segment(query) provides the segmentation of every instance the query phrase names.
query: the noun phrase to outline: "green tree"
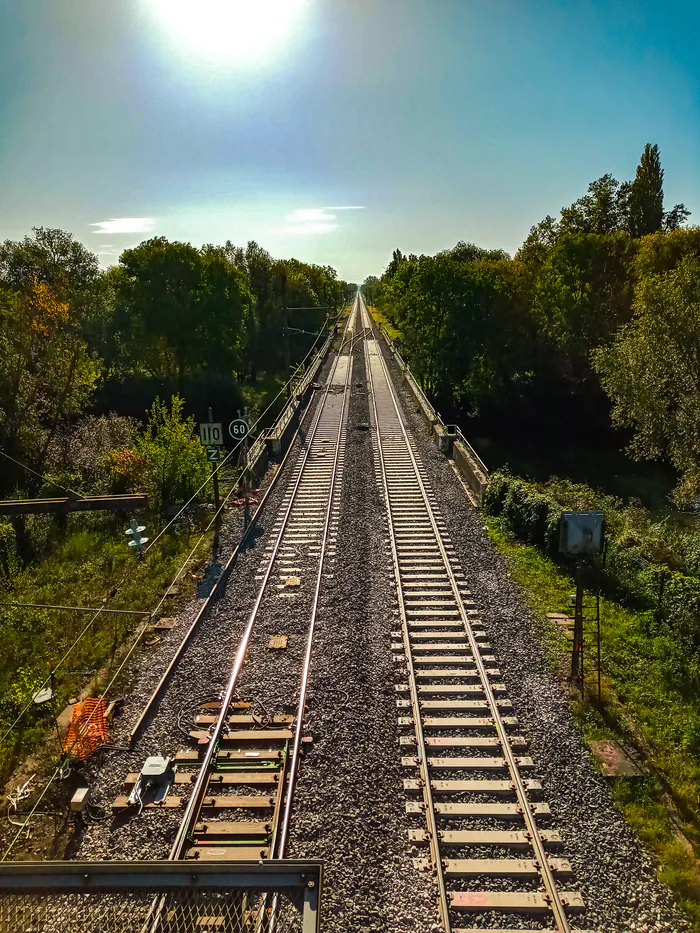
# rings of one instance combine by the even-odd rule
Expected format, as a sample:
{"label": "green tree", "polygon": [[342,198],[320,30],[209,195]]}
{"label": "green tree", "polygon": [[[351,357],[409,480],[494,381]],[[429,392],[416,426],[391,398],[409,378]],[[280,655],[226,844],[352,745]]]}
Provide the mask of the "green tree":
{"label": "green tree", "polygon": [[148,240],[121,254],[119,270],[114,279],[117,306],[116,329],[123,346],[129,350],[135,363],[154,376],[175,379],[180,386],[185,376],[203,369],[231,372],[239,362],[246,314],[251,300],[244,276],[230,261],[223,247],[206,246],[199,250],[189,244],[169,241],[163,237]]}
{"label": "green tree", "polygon": [[[0,291],[0,446],[11,455],[34,463],[36,469],[40,472],[49,446],[61,419],[82,412],[90,399],[101,373],[101,362],[90,350],[81,336],[80,324],[69,302],[57,299],[51,285],[38,281],[30,287]],[[17,479],[17,474],[5,465],[2,472],[5,487]]]}
{"label": "green tree", "polygon": [[604,388],[613,402],[612,422],[633,429],[634,435],[630,450],[639,458],[667,457],[683,477],[676,493],[679,501],[688,501],[700,494],[700,259],[686,256],[671,272],[643,277],[637,288],[633,320],[622,328],[609,346],[596,350],[594,360]]}
{"label": "green tree", "polygon": [[627,224],[626,211],[626,188],[621,189],[620,183],[610,174],[606,174],[589,184],[587,194],[578,200],[568,208],[562,209],[559,232],[607,234],[619,230],[626,229]]}
{"label": "green tree", "polygon": [[663,206],[663,183],[664,171],[661,166],[658,145],[646,144],[636,171],[636,175],[629,191],[629,228],[633,236],[637,237],[656,232],[662,229],[664,217]]}

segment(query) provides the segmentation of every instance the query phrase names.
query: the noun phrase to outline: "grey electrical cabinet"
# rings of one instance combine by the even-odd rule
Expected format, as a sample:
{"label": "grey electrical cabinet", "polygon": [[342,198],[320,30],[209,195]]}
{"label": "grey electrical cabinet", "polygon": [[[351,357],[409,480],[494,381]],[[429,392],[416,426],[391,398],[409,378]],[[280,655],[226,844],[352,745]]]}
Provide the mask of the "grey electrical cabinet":
{"label": "grey electrical cabinet", "polygon": [[560,521],[560,539],[559,548],[560,552],[573,557],[582,557],[597,554],[602,550],[604,535],[604,513],[595,511],[563,512]]}

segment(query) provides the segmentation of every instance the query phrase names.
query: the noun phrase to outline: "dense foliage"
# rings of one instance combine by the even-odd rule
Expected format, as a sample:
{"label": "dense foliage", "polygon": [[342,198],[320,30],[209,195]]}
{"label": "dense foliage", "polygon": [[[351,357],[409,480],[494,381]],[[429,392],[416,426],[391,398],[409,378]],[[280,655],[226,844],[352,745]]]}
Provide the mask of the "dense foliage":
{"label": "dense foliage", "polygon": [[646,146],[633,181],[621,183],[608,174],[589,184],[588,193],[563,210],[558,220],[549,216],[535,226],[515,256],[462,243],[435,256],[405,256],[397,249],[381,279],[369,277],[362,286],[366,296],[401,332],[402,349],[430,398],[470,416],[485,409],[524,410],[545,421],[555,408],[577,403],[576,411],[595,410],[605,418],[612,402],[613,421],[631,431],[633,455],[648,458],[666,457],[682,477],[676,493],[679,501],[688,502],[700,494],[700,394],[700,229],[681,226],[690,214],[681,203],[666,212],[663,205],[663,175],[657,146]]}
{"label": "dense foliage", "polygon": [[[101,271],[97,257],[65,231],[39,228],[22,240],[0,243],[0,449],[40,474],[70,471],[94,485],[102,460],[77,464],[71,454],[70,431],[84,432],[81,419],[92,407],[92,416],[106,415],[110,406],[142,418],[156,396],[168,398],[196,385],[203,396],[216,386],[225,397],[240,399],[239,383],[285,376],[284,334],[286,301],[292,332],[290,364],[301,359],[326,319],[343,305],[355,288],[338,279],[334,269],[290,260],[275,260],[253,241],[244,250],[231,245],[197,247],[156,237],[123,252],[117,266]],[[28,493],[37,492],[41,479],[4,457],[0,469],[0,495],[9,495],[18,484]],[[134,438],[112,437],[114,451],[128,447]]]}

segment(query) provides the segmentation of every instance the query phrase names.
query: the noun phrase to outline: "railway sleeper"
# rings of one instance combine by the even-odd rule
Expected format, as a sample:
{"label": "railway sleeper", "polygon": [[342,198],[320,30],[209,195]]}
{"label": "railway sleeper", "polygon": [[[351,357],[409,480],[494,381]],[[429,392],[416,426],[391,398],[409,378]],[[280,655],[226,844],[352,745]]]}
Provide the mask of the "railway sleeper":
{"label": "railway sleeper", "polygon": [[[236,725],[260,725],[260,718],[252,715],[238,714],[233,714],[227,717],[226,721],[229,726]],[[206,726],[214,724],[218,720],[217,716],[205,713],[195,716],[195,722],[197,725]],[[281,714],[274,716],[272,722],[276,725],[292,725],[294,721],[294,716]]]}
{"label": "railway sleeper", "polygon": [[[416,679],[427,680],[450,679],[456,678],[471,679],[480,679],[480,675],[476,668],[459,667],[461,668],[432,668],[416,671],[415,674]],[[486,673],[488,677],[501,677],[503,673],[497,668],[487,668]]]}
{"label": "railway sleeper", "polygon": [[[432,769],[453,770],[508,770],[508,765],[503,757],[427,757],[427,765]],[[517,756],[515,760],[520,769],[534,769],[534,761],[531,757]],[[401,759],[401,766],[415,768],[419,767],[419,758],[406,756]]]}
{"label": "railway sleeper", "polygon": [[[488,702],[484,699],[462,700],[447,699],[443,700],[421,700],[419,697],[420,710],[426,710],[452,712],[461,710],[488,711],[490,708]],[[413,709],[410,700],[404,699],[397,699],[396,702],[397,709],[402,710]],[[495,701],[499,709],[512,709],[512,704],[510,700],[504,699],[499,699]]]}
{"label": "railway sleeper", "polygon": [[[421,722],[425,730],[440,729],[460,729],[489,730],[495,728],[495,720],[491,717],[446,717],[422,717]],[[515,728],[518,724],[517,717],[506,716],[501,719],[504,726],[508,728]],[[399,726],[411,727],[415,724],[412,716],[399,716],[398,721]]]}
{"label": "railway sleeper", "polygon": [[[484,688],[482,684],[429,684],[425,685],[418,685],[417,689],[419,695],[432,695],[436,694],[459,695],[484,695]],[[490,684],[490,690],[494,693],[505,693],[505,685],[501,683]],[[408,690],[407,685],[404,689]]]}
{"label": "railway sleeper", "polygon": [[[489,706],[486,700],[460,700],[448,699],[446,700],[419,700],[421,710],[443,711],[476,710],[488,710]],[[495,701],[499,709],[512,709],[512,702],[507,699],[499,699]],[[406,702],[408,701],[397,701],[397,704]]]}
{"label": "railway sleeper", "polygon": [[270,858],[270,848],[266,846],[245,845],[223,845],[215,846],[195,845],[186,850],[185,859],[207,861],[252,861]]}
{"label": "railway sleeper", "polygon": [[[499,737],[452,736],[428,736],[424,738],[424,743],[427,748],[500,748],[502,744]],[[527,747],[527,742],[523,736],[509,736],[509,745],[514,748],[521,747]],[[416,736],[400,736],[399,745],[406,747],[416,747]]]}
{"label": "railway sleeper", "polygon": [[[488,927],[488,933],[534,933],[531,928],[525,929],[508,927],[510,928],[494,928]],[[472,928],[458,928],[452,927],[452,933],[484,933],[484,927]],[[576,929],[573,933],[594,933],[594,931],[580,930]]]}
{"label": "railway sleeper", "polygon": [[[248,743],[273,742],[277,743],[290,741],[293,737],[292,730],[279,729],[281,730],[230,730],[222,734],[220,741],[224,744],[239,743],[244,744]],[[189,734],[193,741],[198,742],[209,739],[210,735],[208,731],[202,730],[191,730]]]}
{"label": "railway sleeper", "polygon": [[[507,803],[480,803],[435,803],[433,807],[436,816],[446,819],[451,819],[463,817],[501,819],[511,821],[524,820],[524,813],[519,804]],[[530,804],[532,814],[543,819],[552,816],[548,803],[539,802]],[[411,801],[405,803],[407,815],[420,815],[424,813],[425,804]]]}
{"label": "railway sleeper", "polygon": [[264,841],[268,839],[272,831],[272,823],[263,821],[216,821],[202,821],[195,824],[193,835],[195,839],[241,838],[247,840]]}
{"label": "railway sleeper", "polygon": [[[551,913],[552,907],[550,901],[544,893],[536,892],[463,891],[448,891],[451,910],[469,913],[483,913],[489,911],[520,914],[545,915]],[[585,908],[584,900],[577,892],[561,892],[558,897],[568,913],[582,912]]]}
{"label": "railway sleeper", "polygon": [[[446,878],[471,878],[481,876],[511,878],[539,878],[541,874],[541,867],[535,859],[500,858],[496,859],[446,859],[442,860],[444,874]],[[570,877],[574,874],[571,864],[567,859],[559,858],[549,859],[549,866],[555,876],[564,877]]]}
{"label": "railway sleeper", "polygon": [[[265,749],[247,749],[234,750],[217,749],[216,758],[217,764],[231,765],[233,767],[241,766],[247,768],[277,767],[282,757],[282,750],[269,748]],[[174,764],[196,766],[200,763],[203,749],[184,749],[177,752],[174,759]]]}
{"label": "railway sleeper", "polygon": [[[466,830],[441,830],[439,834],[440,843],[442,847],[494,846],[511,849],[532,849],[532,839],[528,831]],[[563,844],[560,834],[554,830],[539,830],[539,835],[544,845],[548,848],[560,848]],[[424,829],[412,829],[408,831],[409,842],[416,845],[427,845],[429,841],[429,833]]]}
{"label": "railway sleeper", "polygon": [[[515,784],[508,780],[492,780],[486,779],[464,780],[451,780],[431,779],[430,784],[432,791],[436,794],[477,793],[498,796],[513,796],[516,792]],[[421,779],[403,779],[404,790],[409,793],[422,793],[424,785]],[[542,791],[542,785],[538,780],[530,779],[523,782],[524,787],[529,795],[539,795]]]}

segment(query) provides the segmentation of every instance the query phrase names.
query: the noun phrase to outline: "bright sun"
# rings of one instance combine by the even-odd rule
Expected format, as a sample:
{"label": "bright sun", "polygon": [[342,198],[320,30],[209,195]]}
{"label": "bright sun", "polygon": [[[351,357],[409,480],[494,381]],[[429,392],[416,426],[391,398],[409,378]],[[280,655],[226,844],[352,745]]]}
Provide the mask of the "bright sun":
{"label": "bright sun", "polygon": [[213,64],[240,67],[264,64],[271,60],[283,47],[292,43],[308,0],[148,0],[148,7],[161,26],[186,55],[206,59]]}

